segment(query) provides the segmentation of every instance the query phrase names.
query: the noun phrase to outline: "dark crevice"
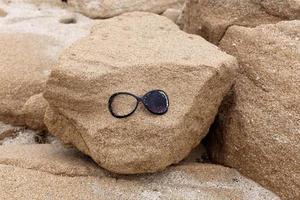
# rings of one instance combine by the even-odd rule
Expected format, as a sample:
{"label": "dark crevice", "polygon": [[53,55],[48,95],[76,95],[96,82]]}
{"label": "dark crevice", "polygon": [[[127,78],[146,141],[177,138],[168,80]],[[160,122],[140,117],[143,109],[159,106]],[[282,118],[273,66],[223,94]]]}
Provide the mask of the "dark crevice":
{"label": "dark crevice", "polygon": [[[217,114],[213,123],[210,128],[208,133],[204,139],[202,141],[203,144],[207,150],[208,158],[212,163],[216,163],[215,161],[217,160],[222,162],[222,154],[224,142],[224,137],[226,133],[224,125],[228,123],[229,123],[227,118],[231,111],[234,106],[235,98],[234,92],[232,87],[230,91],[228,93],[224,98],[218,110],[218,114]],[[221,164],[223,163],[219,163],[217,164]]]}

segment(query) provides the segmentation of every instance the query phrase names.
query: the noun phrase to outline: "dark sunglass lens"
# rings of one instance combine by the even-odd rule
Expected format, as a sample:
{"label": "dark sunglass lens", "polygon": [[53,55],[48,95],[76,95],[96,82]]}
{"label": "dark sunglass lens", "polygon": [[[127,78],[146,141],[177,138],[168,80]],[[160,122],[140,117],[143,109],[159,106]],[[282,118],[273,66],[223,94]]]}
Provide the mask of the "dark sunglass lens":
{"label": "dark sunglass lens", "polygon": [[136,98],[134,96],[127,94],[118,94],[112,98],[110,102],[111,108],[111,113],[112,111],[114,115],[121,117],[121,116],[125,116],[133,112],[136,107],[137,103],[138,103]]}
{"label": "dark sunglass lens", "polygon": [[168,98],[166,94],[162,91],[157,90],[147,93],[143,98],[143,102],[146,108],[151,112],[157,114],[163,114],[167,112],[168,108]]}

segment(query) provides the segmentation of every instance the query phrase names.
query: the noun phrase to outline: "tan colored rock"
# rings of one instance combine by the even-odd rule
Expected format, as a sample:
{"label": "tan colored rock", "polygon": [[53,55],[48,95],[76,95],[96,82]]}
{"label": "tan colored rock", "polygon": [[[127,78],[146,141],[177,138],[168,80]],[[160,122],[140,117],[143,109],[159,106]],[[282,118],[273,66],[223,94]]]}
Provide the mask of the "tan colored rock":
{"label": "tan colored rock", "polygon": [[278,22],[280,18],[275,17],[265,12],[260,4],[260,0],[197,0],[199,1],[191,0],[187,0],[185,8],[184,25],[184,30],[189,33],[198,34],[200,35],[209,41],[216,44],[221,40],[226,31],[229,26],[233,25],[237,25],[253,27],[261,24],[265,24]]}
{"label": "tan colored rock", "polygon": [[262,0],[261,3],[266,10],[268,12],[273,15],[278,16],[289,19],[300,19],[300,1],[298,0]]}
{"label": "tan colored rock", "polygon": [[183,4],[184,0],[150,0],[152,1],[146,0],[121,0],[123,1],[115,0],[68,0],[69,5],[75,8],[75,10],[89,17],[94,18],[108,18],[116,16],[127,12],[138,11],[142,11],[155,13],[159,14],[163,13],[166,9],[171,8],[179,8]]}
{"label": "tan colored rock", "polygon": [[24,113],[25,122],[27,126],[33,129],[44,130],[46,130],[46,127],[44,123],[44,116],[46,109],[48,105],[47,101],[43,98],[43,94],[41,92],[40,94],[34,95],[29,98],[24,105],[22,109],[23,115]]}
{"label": "tan colored rock", "polygon": [[203,200],[212,199],[216,200],[233,199],[246,200],[250,199],[263,200],[275,200],[280,199],[275,195],[252,181],[245,178],[239,174],[236,170],[220,166],[208,164],[189,164],[172,167],[164,172],[151,175],[142,175],[121,176],[110,174],[99,168],[92,162],[74,149],[65,149],[52,145],[26,145],[22,146],[12,146],[0,147],[0,198],[8,200],[15,199],[83,199],[106,199],[109,195],[109,199],[194,199]]}
{"label": "tan colored rock", "polygon": [[105,173],[94,163],[90,159],[74,149],[64,149],[61,145],[41,144],[37,144],[33,145],[20,145],[0,146],[0,164],[10,165],[27,169],[31,169],[46,172],[57,175],[72,176],[100,176]]}
{"label": "tan colored rock", "polygon": [[300,84],[300,20],[283,22],[273,25],[265,25],[254,28],[246,28],[235,26],[229,28],[221,43],[221,47],[229,53],[237,57],[240,64],[240,73],[232,93],[225,102],[218,118],[218,125],[212,141],[211,156],[215,161],[237,169],[243,174],[280,195],[282,199],[295,200],[300,199]]}
{"label": "tan colored rock", "polygon": [[5,17],[7,14],[5,11],[0,8],[0,17]]}
{"label": "tan colored rock", "polygon": [[168,9],[161,15],[166,17],[168,18],[174,22],[175,23],[176,23],[181,13],[181,10],[179,9],[175,9],[172,8]]}
{"label": "tan colored rock", "polygon": [[56,62],[49,54],[49,50],[56,47],[57,45],[56,41],[52,38],[46,36],[31,34],[0,34],[0,46],[4,47],[6,48],[0,48],[0,72],[1,70],[0,79],[0,120],[20,125],[24,125],[24,117],[22,112],[22,108],[24,104],[32,95],[40,93],[43,91],[48,75],[48,70],[49,72]]}
{"label": "tan colored rock", "polygon": [[[34,95],[41,93],[44,89],[46,81],[51,71],[52,67],[57,64],[58,57],[61,52],[75,41],[89,33],[89,29],[92,24],[88,18],[78,15],[76,24],[69,26],[59,22],[60,16],[64,15],[67,11],[57,8],[37,8],[36,6],[27,4],[4,4],[0,2],[1,7],[9,14],[5,17],[0,19],[0,47],[1,45],[0,54],[0,121],[8,122],[19,125],[25,125],[25,118],[22,109],[27,100]],[[41,117],[43,113],[39,113],[37,117]],[[45,102],[35,102],[40,105]],[[33,120],[32,115],[28,121]]]}
{"label": "tan colored rock", "polygon": [[[59,65],[50,76],[44,96],[49,103],[45,118],[45,122],[50,132],[67,144],[72,144],[85,153],[89,155],[101,166],[111,171],[119,173],[138,173],[153,172],[164,169],[168,165],[179,162],[197,145],[206,134],[216,114],[223,97],[229,89],[234,79],[234,72],[237,67],[236,59],[222,52],[215,46],[207,42],[201,37],[187,34],[179,30],[178,26],[164,17],[149,13],[134,12],[111,19],[101,21],[94,27],[90,36],[81,40],[62,54]],[[134,115],[124,119],[118,119],[113,117],[108,110],[108,99],[114,93],[120,91],[127,91],[141,96],[150,90],[158,88],[164,90],[170,97],[170,108],[168,113],[162,116],[152,115],[140,106]]]}

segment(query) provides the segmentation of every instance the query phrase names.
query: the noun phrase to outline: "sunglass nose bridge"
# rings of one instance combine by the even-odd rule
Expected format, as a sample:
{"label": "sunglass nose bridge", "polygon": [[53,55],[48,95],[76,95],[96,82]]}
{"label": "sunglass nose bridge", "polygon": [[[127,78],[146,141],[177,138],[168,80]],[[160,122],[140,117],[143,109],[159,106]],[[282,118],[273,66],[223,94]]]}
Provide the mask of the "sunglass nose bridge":
{"label": "sunglass nose bridge", "polygon": [[143,97],[139,97],[137,96],[136,98],[138,102],[143,102]]}

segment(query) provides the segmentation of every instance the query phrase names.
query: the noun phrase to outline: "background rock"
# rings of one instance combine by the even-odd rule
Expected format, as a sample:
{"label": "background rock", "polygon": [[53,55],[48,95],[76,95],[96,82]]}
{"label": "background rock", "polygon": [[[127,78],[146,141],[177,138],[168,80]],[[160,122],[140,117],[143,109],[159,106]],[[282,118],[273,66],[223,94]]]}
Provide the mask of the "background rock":
{"label": "background rock", "polygon": [[47,78],[51,69],[55,64],[56,61],[49,55],[50,48],[56,48],[56,41],[52,38],[46,36],[31,34],[0,34],[0,46],[5,47],[0,49],[0,82],[1,86],[0,91],[0,120],[23,126],[24,122],[24,116],[22,112],[22,108],[25,102],[33,95],[43,91]]}
{"label": "background rock", "polygon": [[226,31],[229,26],[233,25],[237,25],[253,27],[261,24],[265,24],[278,22],[280,18],[270,15],[263,10],[260,4],[260,0],[197,0],[199,1],[191,0],[187,0],[186,2],[184,20],[184,29],[186,32],[200,35],[212,43],[217,44],[222,38]]}
{"label": "background rock", "polygon": [[273,15],[278,16],[289,19],[300,19],[300,1],[298,0],[262,0],[261,3],[266,10],[268,12]]}
{"label": "background rock", "polygon": [[246,200],[250,199],[265,200],[275,200],[280,199],[272,193],[266,190],[252,181],[245,178],[239,174],[236,170],[215,165],[203,164],[188,164],[169,168],[164,172],[152,175],[128,176],[121,176],[110,174],[99,168],[92,162],[74,149],[68,150],[58,146],[50,145],[27,145],[19,147],[13,146],[0,147],[0,181],[1,189],[0,198],[9,200],[12,199],[75,199],[86,199],[87,195],[91,199],[104,199],[108,196],[112,199],[192,199],[202,200],[211,199],[217,200],[236,199]]}
{"label": "background rock", "polygon": [[65,2],[64,2],[61,0],[0,0],[7,4],[16,3],[14,4],[28,3],[33,4],[39,6],[50,6],[48,5],[52,6],[59,7],[64,7],[66,6]]}
{"label": "background rock", "polygon": [[[60,53],[78,39],[88,34],[92,23],[88,18],[78,15],[76,24],[64,24],[59,22],[60,17],[69,12],[59,8],[44,7],[40,8],[33,5],[18,3],[12,3],[6,4],[0,1],[0,6],[9,14],[5,17],[0,19],[0,45],[5,48],[0,48],[0,82],[1,86],[0,91],[0,120],[6,122],[18,125],[25,125],[25,118],[22,109],[26,101],[32,96],[43,92],[47,78],[51,72],[52,67],[57,64],[58,57]],[[40,119],[43,113],[36,113]],[[31,115],[27,121],[34,119]],[[43,127],[40,121],[39,127],[33,127],[36,128]],[[43,104],[43,102],[36,102],[36,104]]]}
{"label": "background rock", "polygon": [[94,18],[108,18],[128,12],[137,11],[141,11],[157,13],[159,14],[164,12],[166,9],[174,7],[177,8],[181,6],[184,0],[150,0],[152,1],[146,0],[125,0],[121,1],[117,0],[68,0],[69,5],[75,8],[75,10],[89,17]]}
{"label": "background rock", "polygon": [[168,9],[161,15],[166,17],[168,18],[174,22],[175,23],[176,23],[182,11],[178,9],[174,9],[170,8],[171,9]]}
{"label": "background rock", "polygon": [[233,92],[224,103],[218,118],[216,131],[211,141],[213,144],[210,149],[212,158],[219,163],[238,169],[240,172],[280,195],[284,199],[295,200],[300,198],[300,176],[299,172],[300,160],[300,58],[300,20],[296,21],[282,22],[275,25],[265,25],[254,28],[246,28],[235,26],[229,28],[220,45],[225,50],[238,58],[240,65],[240,74],[234,87]]}
{"label": "background rock", "polygon": [[[67,144],[71,144],[90,156],[101,166],[111,171],[119,173],[137,173],[154,172],[163,169],[170,164],[179,162],[197,145],[206,134],[209,127],[213,121],[223,97],[233,82],[237,64],[234,58],[222,52],[216,47],[198,36],[190,35],[183,32],[173,23],[164,17],[148,13],[134,12],[110,19],[102,21],[95,25],[90,36],[79,41],[62,54],[59,65],[51,74],[44,96],[49,104],[45,118],[45,122],[50,132]],[[120,91],[128,91],[140,96],[151,90],[159,88],[166,91],[170,98],[170,109],[168,113],[162,116],[152,115],[140,106],[135,114],[125,119],[116,119],[108,112],[108,99],[114,93]]]}
{"label": "background rock", "polygon": [[43,94],[41,92],[40,94],[34,95],[29,98],[24,105],[22,109],[22,113],[24,114],[25,122],[27,126],[33,129],[42,130],[46,130],[46,127],[44,123],[44,116],[46,109],[48,105],[47,101],[43,98]]}

